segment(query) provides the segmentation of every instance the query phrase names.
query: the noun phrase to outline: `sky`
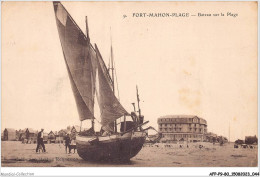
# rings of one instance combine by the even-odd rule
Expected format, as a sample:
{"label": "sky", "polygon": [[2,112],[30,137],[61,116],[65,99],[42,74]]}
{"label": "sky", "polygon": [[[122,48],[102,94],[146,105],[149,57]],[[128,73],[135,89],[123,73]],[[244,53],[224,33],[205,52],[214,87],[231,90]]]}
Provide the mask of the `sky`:
{"label": "sky", "polygon": [[[88,16],[89,31],[91,43],[96,43],[106,63],[108,63],[110,53],[111,37],[114,51],[114,56],[119,87],[120,101],[129,113],[134,110],[131,103],[136,102],[136,85],[138,85],[141,102],[140,105],[146,120],[150,120],[149,125],[158,128],[157,118],[166,115],[196,115],[207,120],[208,131],[229,137],[229,128],[231,140],[242,139],[248,135],[257,135],[257,14],[257,3],[253,2],[61,2],[84,33],[85,31],[85,16]],[[80,125],[76,106],[63,57],[56,24],[52,2],[2,2],[2,94],[1,129],[10,128],[21,129],[29,127],[38,130],[43,127],[46,131],[63,129],[70,125]],[[153,17],[133,17],[133,13],[189,13],[190,17]],[[225,14],[222,16],[198,16],[198,13],[211,14]],[[89,127],[91,122],[85,121],[82,126]],[[235,17],[227,16],[228,12],[239,15]],[[97,106],[96,106],[96,118],[99,114]]]}

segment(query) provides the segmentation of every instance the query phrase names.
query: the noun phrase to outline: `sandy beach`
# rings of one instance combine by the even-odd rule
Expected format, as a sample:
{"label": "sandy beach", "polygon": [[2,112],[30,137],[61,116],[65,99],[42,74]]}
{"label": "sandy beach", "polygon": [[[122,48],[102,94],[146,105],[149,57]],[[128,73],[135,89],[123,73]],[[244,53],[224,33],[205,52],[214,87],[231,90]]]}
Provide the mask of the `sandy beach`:
{"label": "sandy beach", "polygon": [[[171,147],[165,147],[165,144],[159,144],[151,146],[147,145],[128,163],[120,164],[122,163],[107,163],[87,162],[80,158],[77,153],[66,154],[64,145],[60,144],[46,144],[47,153],[35,153],[36,144],[23,144],[18,141],[2,141],[1,150],[1,161],[3,167],[115,167],[113,166],[122,167],[256,167],[258,163],[257,156],[257,148],[253,149],[243,149],[241,148],[235,149],[232,144],[226,144],[223,146],[219,146],[219,144],[203,143],[190,143],[188,149],[185,145],[182,149],[176,144],[171,144]],[[203,148],[199,149],[199,145],[203,145]]]}

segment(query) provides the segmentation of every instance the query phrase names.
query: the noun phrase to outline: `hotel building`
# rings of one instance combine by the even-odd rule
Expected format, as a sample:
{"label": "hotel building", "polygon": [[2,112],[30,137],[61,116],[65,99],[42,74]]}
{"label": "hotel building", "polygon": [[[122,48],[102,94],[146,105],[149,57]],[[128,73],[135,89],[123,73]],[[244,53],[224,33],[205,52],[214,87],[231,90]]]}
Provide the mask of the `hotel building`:
{"label": "hotel building", "polygon": [[158,128],[159,132],[162,136],[162,141],[169,142],[180,141],[197,142],[201,142],[206,140],[207,128],[207,121],[204,119],[200,118],[196,116],[188,115],[169,115],[167,116],[163,116],[159,118],[158,119]]}

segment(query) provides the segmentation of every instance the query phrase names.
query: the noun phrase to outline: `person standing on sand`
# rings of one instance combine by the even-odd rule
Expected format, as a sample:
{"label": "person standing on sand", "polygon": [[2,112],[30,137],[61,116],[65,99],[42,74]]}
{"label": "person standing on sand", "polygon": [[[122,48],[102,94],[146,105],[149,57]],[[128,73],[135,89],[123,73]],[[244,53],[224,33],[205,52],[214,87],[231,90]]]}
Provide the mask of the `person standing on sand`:
{"label": "person standing on sand", "polygon": [[44,143],[43,142],[43,136],[44,132],[43,134],[44,129],[40,129],[42,130],[38,133],[37,138],[37,142],[36,153],[37,153],[40,146],[42,146],[43,150],[43,152],[46,152]]}
{"label": "person standing on sand", "polygon": [[68,133],[67,136],[65,138],[65,149],[67,154],[67,147],[69,149],[69,153],[71,153],[70,150],[71,152],[70,145],[70,138]]}

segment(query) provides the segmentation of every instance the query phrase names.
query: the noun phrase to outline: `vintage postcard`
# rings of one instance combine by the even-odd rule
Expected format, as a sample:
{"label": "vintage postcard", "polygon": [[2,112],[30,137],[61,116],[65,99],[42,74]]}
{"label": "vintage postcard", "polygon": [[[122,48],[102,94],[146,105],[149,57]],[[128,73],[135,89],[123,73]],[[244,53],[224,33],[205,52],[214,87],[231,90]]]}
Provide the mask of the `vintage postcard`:
{"label": "vintage postcard", "polygon": [[1,3],[1,37],[2,94],[1,129],[1,167],[8,167],[258,167],[258,111],[257,106],[258,96],[257,92],[258,52],[257,36],[258,30],[258,2],[138,2],[71,2],[67,1],[31,2],[6,2]]}

